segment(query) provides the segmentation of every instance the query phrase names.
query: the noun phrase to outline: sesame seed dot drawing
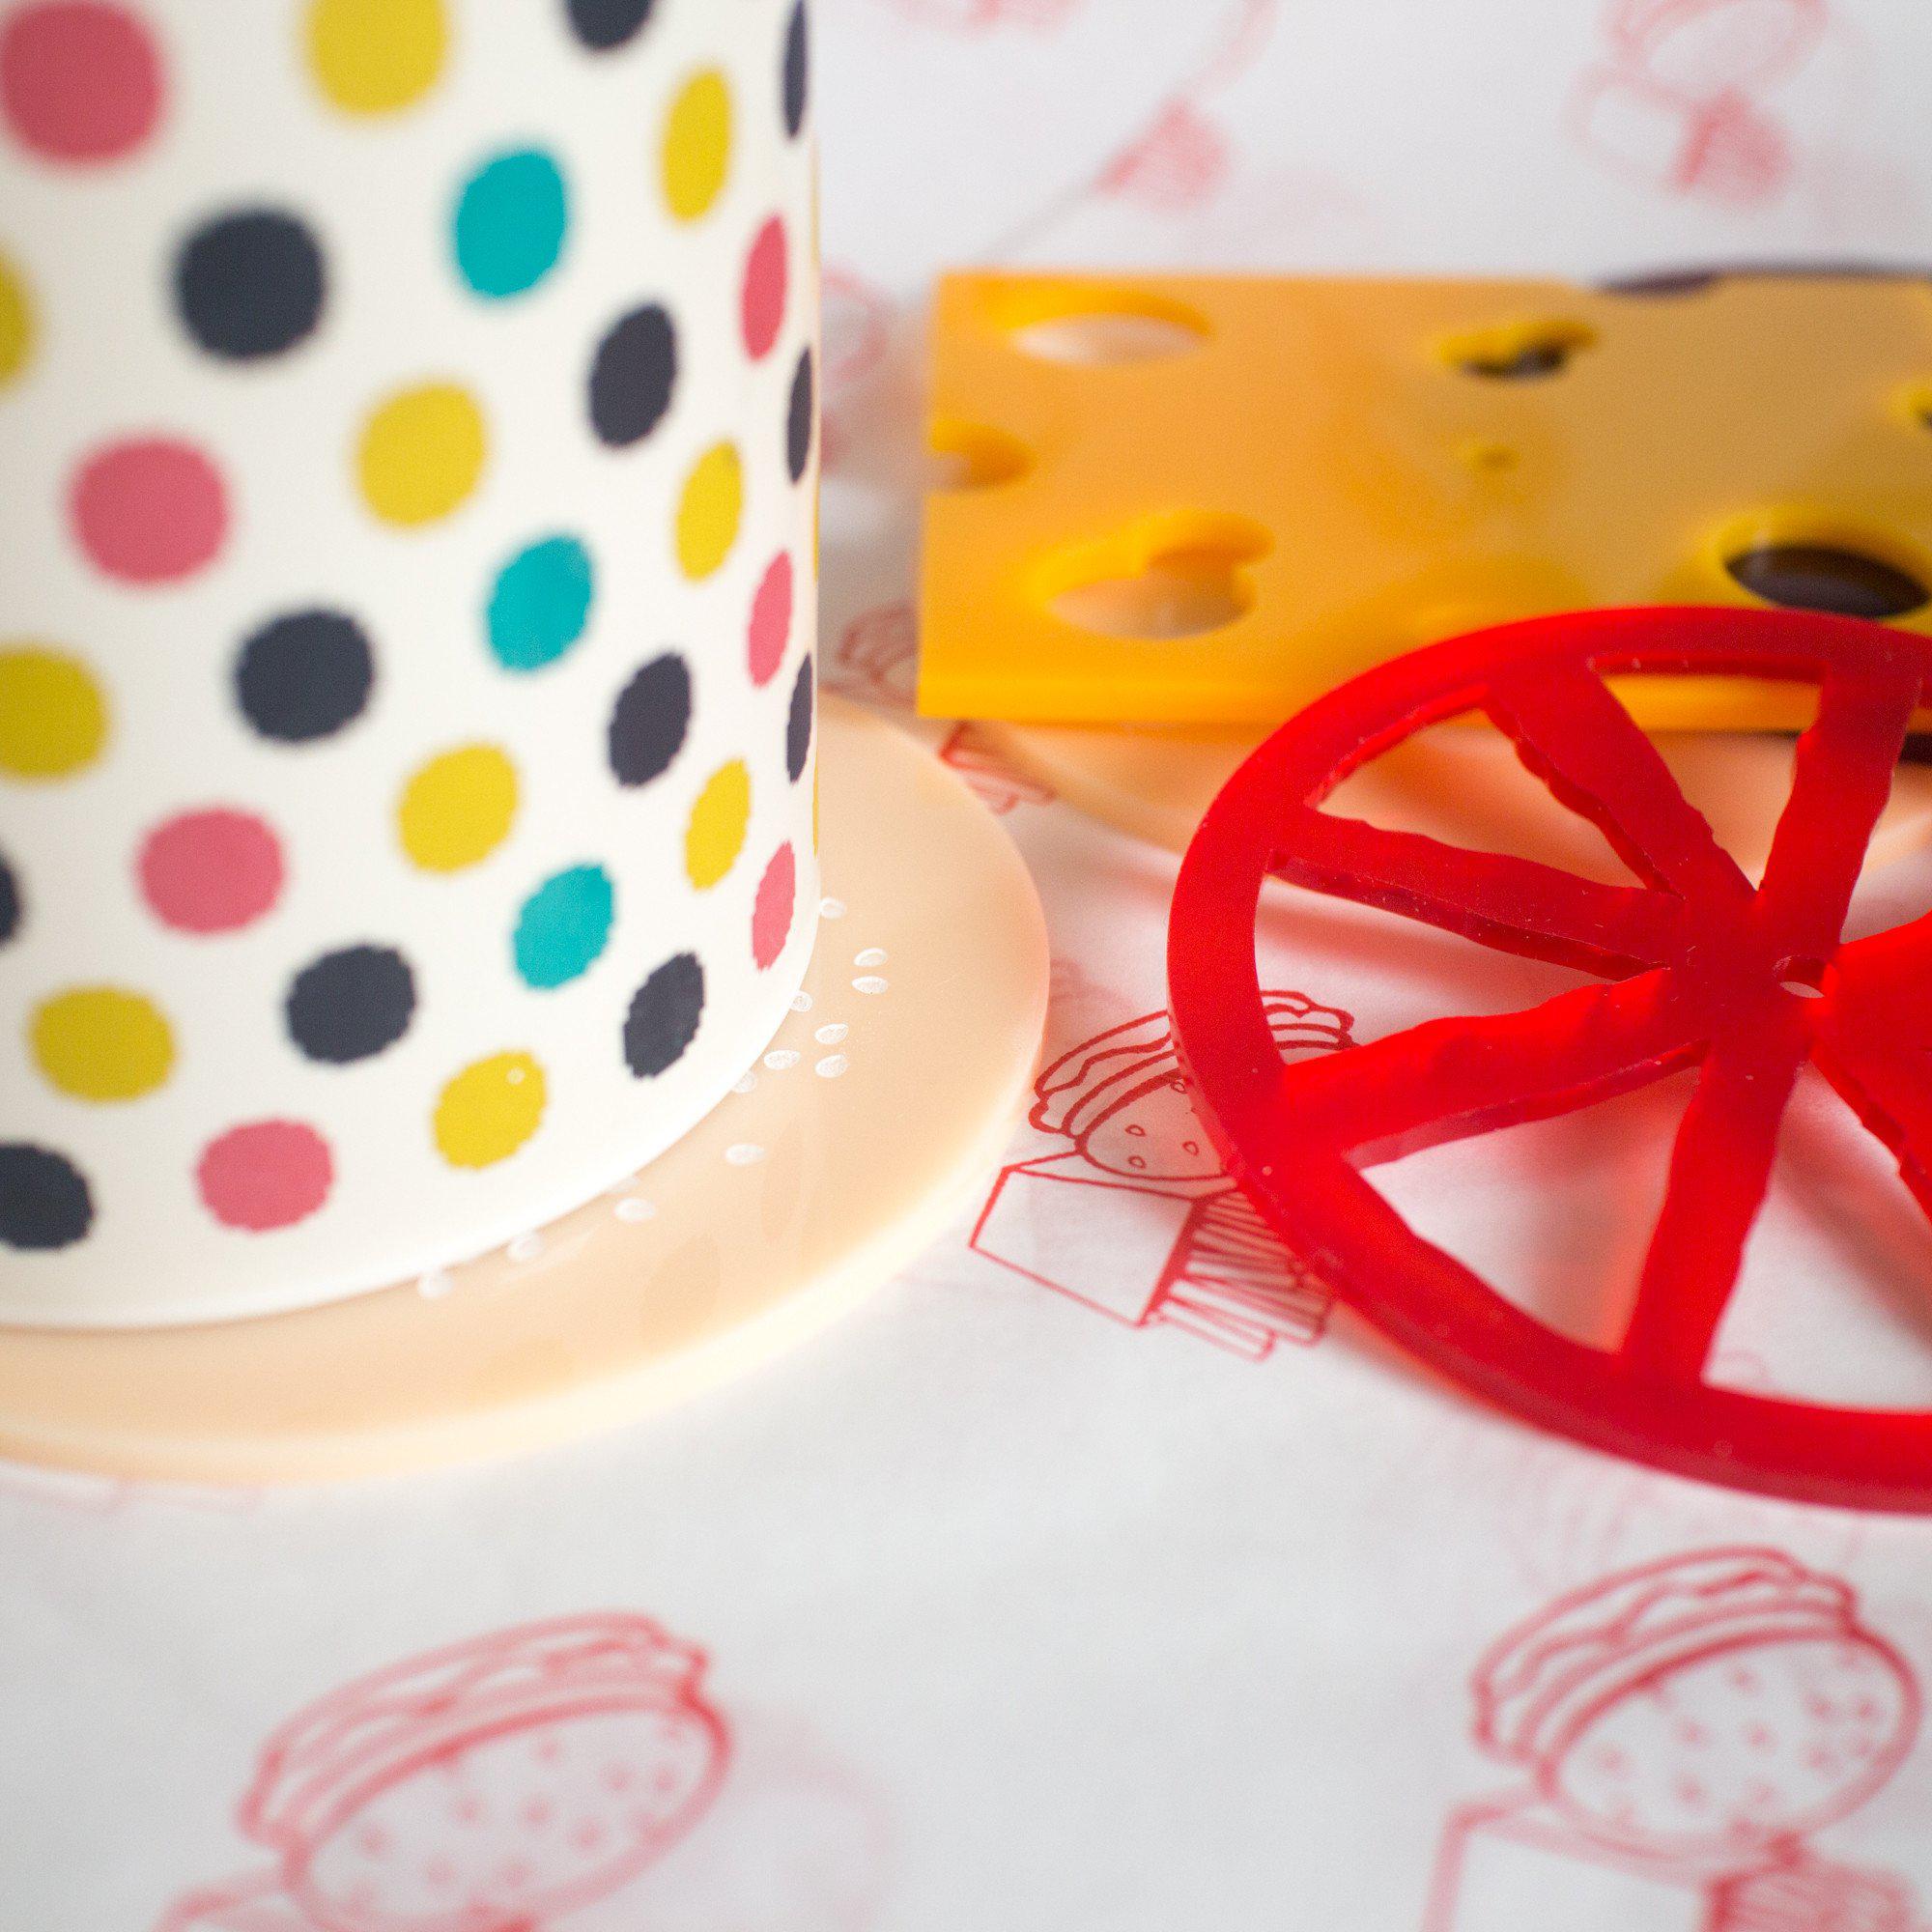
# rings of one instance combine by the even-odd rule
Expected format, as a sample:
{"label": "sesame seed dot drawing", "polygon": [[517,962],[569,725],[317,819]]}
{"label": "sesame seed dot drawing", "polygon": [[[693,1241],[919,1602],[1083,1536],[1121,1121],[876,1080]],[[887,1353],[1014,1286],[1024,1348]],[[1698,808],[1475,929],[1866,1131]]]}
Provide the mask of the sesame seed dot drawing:
{"label": "sesame seed dot drawing", "polygon": [[[1170,1325],[1254,1361],[1266,1358],[1278,1343],[1313,1344],[1323,1332],[1333,1297],[1261,1222],[1200,1125],[1168,1014],[1164,1009],[1138,1016],[1086,1038],[1048,1065],[1037,1080],[1030,1125],[1065,1144],[1061,1151],[1003,1168],[970,1239],[971,1248],[991,1261],[1137,1329]],[[1351,1015],[1290,989],[1265,993],[1264,1008],[1275,1041],[1286,1058],[1352,1046]],[[1076,1213],[1064,1190],[1083,1189]]]}
{"label": "sesame seed dot drawing", "polygon": [[824,1932],[871,1924],[877,1853],[866,1809],[821,1763],[754,1768],[740,1734],[708,1694],[706,1655],[640,1614],[605,1611],[552,1619],[464,1640],[356,1678],[298,1713],[268,1739],[237,1815],[241,1831],[266,1856],[240,1876],[188,1890],[162,1918],[155,1932],[710,1932],[745,1921],[777,1932]]}
{"label": "sesame seed dot drawing", "polygon": [[1914,1751],[1923,1709],[1913,1664],[1867,1622],[1853,1587],[1768,1547],[1700,1549],[1616,1573],[1557,1600],[1505,1634],[1479,1662],[1473,1677],[1476,1744],[1511,1773],[1504,1790],[1454,1811],[1441,1840],[1424,1932],[1500,1932],[1528,1922],[1664,1932],[1921,1932],[1925,1922],[1903,1877],[1844,1860],[1819,1841],[1880,1793]]}

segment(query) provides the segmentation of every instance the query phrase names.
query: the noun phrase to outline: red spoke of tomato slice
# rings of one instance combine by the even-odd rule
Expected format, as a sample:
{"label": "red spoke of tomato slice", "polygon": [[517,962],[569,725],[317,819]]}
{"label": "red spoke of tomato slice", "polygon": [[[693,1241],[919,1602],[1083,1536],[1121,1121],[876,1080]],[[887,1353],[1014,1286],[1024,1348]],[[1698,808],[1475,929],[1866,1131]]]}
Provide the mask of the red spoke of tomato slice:
{"label": "red spoke of tomato slice", "polygon": [[1729,1026],[1709,1051],[1674,1141],[1664,1200],[1649,1245],[1622,1349],[1623,1357],[1649,1374],[1673,1382],[1700,1382],[1721,1318],[1735,1291],[1747,1238],[1764,1203],[1782,1119],[1811,1038],[1801,1002],[1784,993],[1767,993],[1758,998],[1747,1020]]}
{"label": "red spoke of tomato slice", "polygon": [[1889,664],[1833,668],[1823,683],[1818,718],[1798,739],[1791,791],[1776,831],[1753,921],[1777,951],[1803,962],[1822,962],[1836,950],[1874,829],[1888,800],[1895,767],[1919,692],[1918,667],[1902,658]]}
{"label": "red spoke of tomato slice", "polygon": [[1862,1122],[1895,1155],[1903,1180],[1928,1215],[1932,1215],[1932,1007],[1925,990],[1932,978],[1932,915],[1843,947],[1832,967],[1817,1020],[1813,1058],[1823,1073]]}
{"label": "red spoke of tomato slice", "polygon": [[1670,962],[1686,950],[1685,904],[1668,895],[1640,887],[1601,884],[1534,861],[1457,847],[1425,835],[1392,830],[1303,806],[1291,813],[1272,873],[1290,883],[1402,915],[1509,952],[1616,977]]}
{"label": "red spoke of tomato slice", "polygon": [[1704,816],[1690,804],[1655,745],[1598,676],[1575,660],[1515,663],[1494,679],[1486,710],[1515,744],[1519,757],[1561,804],[1595,825],[1636,875],[1706,907],[1744,909],[1751,888],[1733,859],[1720,847]]}
{"label": "red spoke of tomato slice", "polygon": [[1282,1065],[1269,1127],[1254,1122],[1266,1144],[1312,1143],[1351,1155],[1356,1166],[1369,1166],[1507,1124],[1553,1117],[1647,1084],[1695,1061],[1707,1045],[1711,1016],[1705,1004],[1681,989],[1674,975],[1662,970],[1607,985],[1578,987],[1533,1008],[1501,1015],[1431,1021],[1340,1054]]}

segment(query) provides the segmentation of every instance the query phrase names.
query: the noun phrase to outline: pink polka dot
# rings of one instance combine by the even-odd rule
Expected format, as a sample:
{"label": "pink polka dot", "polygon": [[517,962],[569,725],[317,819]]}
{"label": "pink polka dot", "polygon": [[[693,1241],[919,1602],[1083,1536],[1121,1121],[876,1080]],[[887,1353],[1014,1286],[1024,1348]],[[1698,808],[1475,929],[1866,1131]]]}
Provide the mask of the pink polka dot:
{"label": "pink polka dot", "polygon": [[140,21],[122,7],[99,0],[49,0],[16,11],[0,31],[0,109],[17,141],[54,162],[86,163],[114,159],[139,146],[155,128],[161,102],[161,71],[156,50]]}
{"label": "pink polka dot", "polygon": [[772,350],[782,323],[787,292],[787,245],[783,222],[775,214],[759,230],[748,256],[741,300],[742,332],[747,353],[753,359],[760,359]]}
{"label": "pink polka dot", "polygon": [[752,927],[753,952],[755,964],[761,970],[770,968],[780,956],[790,934],[796,895],[796,862],[791,844],[782,845],[767,866],[756,892]]}
{"label": "pink polka dot", "polygon": [[748,663],[753,684],[762,687],[778,672],[789,641],[793,601],[793,570],[789,554],[781,553],[768,566],[755,591],[748,628]]}
{"label": "pink polka dot", "polygon": [[133,583],[152,584],[180,580],[206,565],[217,553],[227,529],[228,511],[223,479],[208,457],[188,444],[161,439],[125,440],[99,449],[85,462],[71,488],[71,512],[77,540],[95,565],[106,575]]}
{"label": "pink polka dot", "polygon": [[284,880],[284,867],[279,843],[270,826],[254,815],[228,809],[214,808],[181,813],[157,826],[145,840],[136,863],[140,885],[149,906],[165,924],[187,933],[210,934],[237,930],[262,916],[275,904]]}
{"label": "pink polka dot", "polygon": [[196,1179],[203,1201],[213,1217],[227,1227],[255,1232],[272,1231],[297,1223],[322,1207],[334,1179],[332,1158],[327,1142],[310,1126],[290,1121],[266,1121],[236,1126],[208,1144],[197,1166]]}

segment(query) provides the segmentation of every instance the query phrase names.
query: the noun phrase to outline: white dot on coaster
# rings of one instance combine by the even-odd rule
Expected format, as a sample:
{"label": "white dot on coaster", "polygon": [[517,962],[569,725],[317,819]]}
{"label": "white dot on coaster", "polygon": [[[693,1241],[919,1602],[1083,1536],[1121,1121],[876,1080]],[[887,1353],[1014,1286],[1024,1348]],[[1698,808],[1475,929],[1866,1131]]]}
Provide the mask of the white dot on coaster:
{"label": "white dot on coaster", "polygon": [[765,1159],[766,1151],[756,1144],[739,1143],[725,1149],[724,1158],[727,1163],[736,1166],[750,1166]]}
{"label": "white dot on coaster", "polygon": [[815,1071],[818,1075],[829,1079],[838,1077],[848,1070],[850,1063],[847,1056],[840,1054],[835,1054],[820,1060],[815,1066]]}
{"label": "white dot on coaster", "polygon": [[748,1071],[732,1088],[732,1093],[740,1095],[749,1094],[756,1088],[757,1082],[755,1074]]}
{"label": "white dot on coaster", "polygon": [[821,899],[820,908],[820,915],[827,920],[836,920],[844,917],[847,909],[844,903],[837,898],[826,897]]}
{"label": "white dot on coaster", "polygon": [[518,1236],[507,1244],[506,1253],[513,1262],[528,1261],[541,1253],[544,1245],[542,1236],[534,1231]]}
{"label": "white dot on coaster", "polygon": [[813,1004],[812,995],[802,990],[794,994],[790,1002],[791,1010],[802,1013],[811,1010]]}
{"label": "white dot on coaster", "polygon": [[875,947],[865,949],[856,954],[853,963],[862,968],[875,968],[886,963],[889,955],[885,949]]}
{"label": "white dot on coaster", "polygon": [[606,1190],[607,1195],[612,1197],[626,1197],[639,1178],[636,1173],[620,1180]]}
{"label": "white dot on coaster", "polygon": [[765,1055],[763,1061],[764,1065],[774,1071],[784,1071],[797,1065],[803,1056],[798,1051],[786,1049],[774,1049]]}
{"label": "white dot on coaster", "polygon": [[447,1270],[434,1269],[421,1276],[416,1285],[418,1293],[425,1299],[433,1300],[441,1298],[449,1294],[454,1287],[453,1277]]}
{"label": "white dot on coaster", "polygon": [[640,1197],[627,1196],[617,1202],[613,1210],[617,1218],[628,1223],[640,1223],[652,1219],[657,1211],[653,1203]]}
{"label": "white dot on coaster", "polygon": [[875,975],[866,975],[856,979],[851,982],[854,989],[863,994],[875,995],[884,993],[888,988],[888,980]]}
{"label": "white dot on coaster", "polygon": [[843,1023],[828,1023],[816,1029],[814,1037],[818,1043],[829,1046],[841,1043],[849,1035],[849,1027]]}

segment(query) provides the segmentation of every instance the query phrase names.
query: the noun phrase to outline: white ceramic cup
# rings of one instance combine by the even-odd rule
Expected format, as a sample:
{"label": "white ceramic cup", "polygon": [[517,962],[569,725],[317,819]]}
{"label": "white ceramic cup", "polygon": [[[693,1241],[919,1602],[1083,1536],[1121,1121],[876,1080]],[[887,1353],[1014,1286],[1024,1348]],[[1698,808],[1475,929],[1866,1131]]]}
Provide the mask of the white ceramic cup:
{"label": "white ceramic cup", "polygon": [[801,981],[817,908],[811,807],[815,272],[803,0],[19,0],[0,8],[0,1321],[84,1325],[209,1321],[301,1306],[423,1273],[532,1229],[639,1168],[699,1119],[757,1057]]}

